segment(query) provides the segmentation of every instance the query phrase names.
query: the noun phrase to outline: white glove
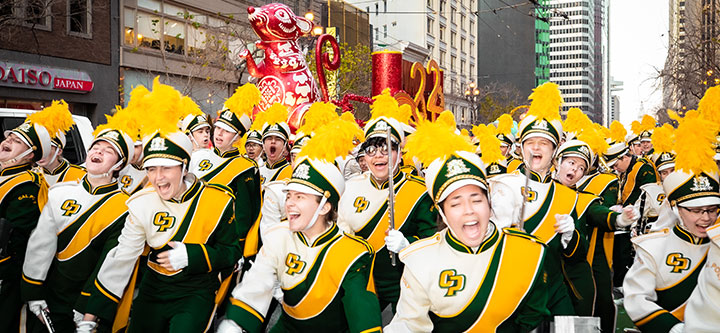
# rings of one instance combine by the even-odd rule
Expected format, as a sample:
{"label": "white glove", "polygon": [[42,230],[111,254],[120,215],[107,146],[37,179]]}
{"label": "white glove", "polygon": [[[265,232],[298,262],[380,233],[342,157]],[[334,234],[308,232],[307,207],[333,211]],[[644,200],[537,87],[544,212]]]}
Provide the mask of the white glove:
{"label": "white glove", "polygon": [[77,324],[77,328],[76,333],[92,333],[95,329],[97,327],[97,323],[94,321],[81,321]]}
{"label": "white glove", "polygon": [[556,233],[561,234],[561,241],[563,248],[566,248],[571,240],[575,229],[574,219],[570,215],[564,214],[555,214],[556,224],[554,225]]}
{"label": "white glove", "polygon": [[616,221],[616,225],[620,228],[625,228],[631,225],[639,219],[640,215],[639,210],[632,205],[628,205],[622,209],[621,214],[617,216]]}
{"label": "white glove", "polygon": [[622,211],[622,205],[615,205],[610,207],[610,210],[614,211],[618,213],[621,213]]}
{"label": "white glove", "polygon": [[41,317],[41,312],[48,307],[46,301],[44,300],[35,300],[33,301],[28,301],[28,309],[39,318]]}
{"label": "white glove", "polygon": [[241,327],[234,321],[229,319],[226,319],[222,321],[221,322],[217,329],[216,333],[242,333],[243,331]]}
{"label": "white glove", "polygon": [[245,262],[245,258],[244,257],[240,257],[240,258],[237,262],[237,267],[235,271],[237,272],[242,270],[244,262]]}
{"label": "white glove", "polygon": [[405,237],[400,231],[395,229],[390,229],[388,235],[384,238],[387,249],[392,252],[399,253],[403,249],[409,245],[409,241]]}
{"label": "white glove", "polygon": [[73,321],[75,322],[76,326],[81,322],[83,321],[84,316],[85,315],[73,309]]}
{"label": "white glove", "polygon": [[669,333],[682,333],[684,330],[684,323],[677,323],[679,324],[675,324],[669,331]]}
{"label": "white glove", "polygon": [[168,253],[168,258],[170,263],[174,270],[179,270],[188,266],[188,256],[185,244],[180,242],[170,242],[169,244],[172,248]]}

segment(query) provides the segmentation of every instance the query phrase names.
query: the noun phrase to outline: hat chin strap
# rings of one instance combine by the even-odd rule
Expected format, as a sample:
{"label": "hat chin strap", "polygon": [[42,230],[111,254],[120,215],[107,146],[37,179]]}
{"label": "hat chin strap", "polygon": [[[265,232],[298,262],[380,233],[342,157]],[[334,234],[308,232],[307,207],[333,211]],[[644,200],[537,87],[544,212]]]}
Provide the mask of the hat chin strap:
{"label": "hat chin strap", "polygon": [[327,198],[324,196],[322,196],[321,200],[311,219],[308,224],[302,231],[306,231],[313,227],[316,222],[318,217],[319,217],[320,212],[324,206],[324,205],[327,201]]}
{"label": "hat chin strap", "polygon": [[30,148],[25,151],[21,153],[17,156],[3,163],[4,164],[12,164],[18,162],[19,160],[33,152],[33,150],[34,149]]}
{"label": "hat chin strap", "polygon": [[87,176],[90,178],[94,178],[95,179],[100,178],[104,178],[110,176],[112,176],[112,172],[117,168],[121,166],[123,162],[121,159],[106,172],[101,174],[93,174],[89,172],[87,172]]}

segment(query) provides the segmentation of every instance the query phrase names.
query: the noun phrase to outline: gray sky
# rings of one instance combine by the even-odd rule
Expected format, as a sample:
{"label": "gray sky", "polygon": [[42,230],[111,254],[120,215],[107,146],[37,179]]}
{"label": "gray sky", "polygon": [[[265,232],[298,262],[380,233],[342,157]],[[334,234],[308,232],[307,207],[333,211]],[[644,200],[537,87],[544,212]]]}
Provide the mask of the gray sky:
{"label": "gray sky", "polygon": [[652,111],[661,104],[662,95],[661,89],[654,87],[655,68],[662,68],[667,52],[669,4],[667,0],[610,0],[610,15],[609,19],[610,35],[610,72],[615,81],[624,81],[624,90],[617,93],[620,99],[620,119],[623,124],[628,125],[633,121],[644,114]]}

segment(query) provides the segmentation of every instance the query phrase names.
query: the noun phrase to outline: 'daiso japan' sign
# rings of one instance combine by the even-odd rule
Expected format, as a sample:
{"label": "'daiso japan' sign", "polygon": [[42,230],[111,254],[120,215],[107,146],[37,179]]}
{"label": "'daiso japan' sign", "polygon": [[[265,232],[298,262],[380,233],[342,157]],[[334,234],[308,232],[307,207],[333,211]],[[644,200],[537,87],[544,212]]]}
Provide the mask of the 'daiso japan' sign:
{"label": "'daiso japan' sign", "polygon": [[94,84],[88,73],[76,70],[28,64],[0,61],[0,86],[44,90],[49,90],[64,91],[78,93],[86,93],[92,91]]}

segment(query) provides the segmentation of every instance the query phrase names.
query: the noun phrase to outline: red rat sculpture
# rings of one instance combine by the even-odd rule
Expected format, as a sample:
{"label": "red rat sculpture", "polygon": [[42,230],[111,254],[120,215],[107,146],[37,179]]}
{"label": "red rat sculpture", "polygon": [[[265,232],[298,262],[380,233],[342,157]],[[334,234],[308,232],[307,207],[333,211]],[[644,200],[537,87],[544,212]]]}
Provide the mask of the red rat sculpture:
{"label": "red rat sculpture", "polygon": [[259,79],[257,86],[261,93],[262,99],[258,106],[259,110],[264,110],[275,103],[282,103],[289,108],[290,117],[289,122],[293,129],[297,128],[300,119],[311,103],[318,100],[320,95],[315,81],[306,63],[305,58],[297,43],[297,39],[304,34],[309,33],[313,26],[312,22],[302,17],[296,16],[290,8],[284,4],[274,3],[257,8],[248,6],[249,20],[254,31],[262,40],[256,43],[256,47],[264,50],[264,60],[257,65],[247,49],[239,55],[246,59],[249,75]]}

